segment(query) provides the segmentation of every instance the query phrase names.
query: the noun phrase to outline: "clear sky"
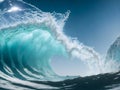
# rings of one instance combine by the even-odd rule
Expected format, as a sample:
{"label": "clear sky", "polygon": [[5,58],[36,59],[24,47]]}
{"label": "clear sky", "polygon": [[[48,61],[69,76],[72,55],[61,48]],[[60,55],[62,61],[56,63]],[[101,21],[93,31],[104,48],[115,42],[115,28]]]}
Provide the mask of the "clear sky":
{"label": "clear sky", "polygon": [[[99,53],[103,55],[105,55],[106,52],[109,47],[115,40],[120,34],[120,0],[23,0],[30,3],[41,9],[43,11],[48,12],[52,12],[54,11],[60,13],[64,13],[68,10],[72,11],[71,12],[71,13],[65,26],[64,29],[65,34],[72,37],[77,37],[79,41],[83,43],[88,46],[92,47]],[[79,61],[72,61],[61,59],[54,60],[56,59],[54,59],[52,63],[54,70],[60,74],[67,75],[65,74],[74,75],[79,74],[80,71],[81,73],[82,68],[80,67],[82,67],[79,63],[81,62]]]}

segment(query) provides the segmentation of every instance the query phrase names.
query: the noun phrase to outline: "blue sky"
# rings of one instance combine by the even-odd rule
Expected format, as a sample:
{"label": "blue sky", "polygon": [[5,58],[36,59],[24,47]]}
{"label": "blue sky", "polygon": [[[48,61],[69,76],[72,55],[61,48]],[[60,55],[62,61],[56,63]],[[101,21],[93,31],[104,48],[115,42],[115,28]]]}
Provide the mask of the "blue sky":
{"label": "blue sky", "polygon": [[[23,0],[30,3],[38,7],[43,11],[48,12],[52,12],[54,11],[60,13],[64,13],[68,10],[72,11],[68,19],[64,28],[64,31],[66,35],[73,37],[77,37],[79,41],[83,43],[88,46],[92,47],[99,53],[103,55],[105,55],[107,51],[110,46],[120,34],[120,0]],[[58,74],[69,75],[76,75],[80,73],[78,72],[83,72],[80,70],[84,70],[85,69],[81,67],[83,66],[79,64],[81,62],[79,61],[71,61],[63,59],[59,58],[61,59],[54,59],[52,63],[54,69]]]}
{"label": "blue sky", "polygon": [[110,45],[111,45],[116,38],[117,37],[119,36],[120,32],[120,0],[24,0],[38,7],[43,11],[48,12],[52,12],[54,11],[60,13],[64,13],[68,10],[72,11],[67,22],[66,23],[64,30],[65,33],[69,36],[78,38],[80,42],[84,43],[84,44],[92,47],[96,49],[95,50],[102,54],[105,54]]}

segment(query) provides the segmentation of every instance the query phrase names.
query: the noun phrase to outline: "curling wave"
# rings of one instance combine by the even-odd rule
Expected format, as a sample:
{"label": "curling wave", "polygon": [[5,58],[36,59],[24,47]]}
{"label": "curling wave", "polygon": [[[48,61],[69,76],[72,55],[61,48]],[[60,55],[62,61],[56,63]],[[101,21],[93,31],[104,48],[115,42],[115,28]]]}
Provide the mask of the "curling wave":
{"label": "curling wave", "polygon": [[[75,40],[72,38],[65,35],[63,29],[64,29],[64,25],[68,17],[69,17],[70,11],[66,12],[65,14],[55,13],[43,12],[37,8],[22,1],[15,1],[20,4],[18,5],[13,5],[17,3],[12,2],[9,7],[5,9],[1,9],[0,20],[0,77],[6,78],[10,77],[13,78],[17,78],[25,80],[51,80],[60,78],[52,69],[50,65],[51,59],[51,58],[55,56],[60,55],[63,57],[71,59],[78,59],[85,63],[88,68],[87,73],[87,75],[103,73],[110,72],[117,70],[119,65],[114,65],[118,67],[115,67],[111,69],[110,66],[116,64],[116,62],[103,59],[101,57],[94,49],[84,45],[77,40]],[[22,5],[24,7],[19,7]]]}

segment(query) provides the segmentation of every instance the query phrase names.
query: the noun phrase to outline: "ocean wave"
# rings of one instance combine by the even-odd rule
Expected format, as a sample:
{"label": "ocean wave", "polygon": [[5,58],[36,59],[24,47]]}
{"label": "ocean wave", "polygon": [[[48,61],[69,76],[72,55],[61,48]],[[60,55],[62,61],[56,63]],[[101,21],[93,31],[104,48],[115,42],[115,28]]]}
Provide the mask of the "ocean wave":
{"label": "ocean wave", "polygon": [[[101,73],[114,72],[119,70],[119,64],[113,60],[107,60],[101,57],[94,49],[83,44],[78,40],[68,36],[64,33],[64,27],[65,23],[69,16],[70,12],[71,11],[68,11],[64,14],[54,12],[52,13],[48,12],[44,12],[33,6],[22,1],[14,1],[20,4],[18,5],[14,5],[8,4],[9,7],[6,7],[6,9],[1,8],[0,21],[0,77],[1,77],[7,80],[30,80],[46,81],[47,80],[51,81],[56,80],[61,80],[70,78],[72,77],[63,77],[56,74],[52,69],[50,64],[52,59],[52,57],[59,55],[62,57],[66,58],[73,59],[73,60],[78,59],[85,63],[87,68],[88,66],[88,70],[84,72],[86,76],[99,74]],[[114,65],[114,67],[110,67]]]}

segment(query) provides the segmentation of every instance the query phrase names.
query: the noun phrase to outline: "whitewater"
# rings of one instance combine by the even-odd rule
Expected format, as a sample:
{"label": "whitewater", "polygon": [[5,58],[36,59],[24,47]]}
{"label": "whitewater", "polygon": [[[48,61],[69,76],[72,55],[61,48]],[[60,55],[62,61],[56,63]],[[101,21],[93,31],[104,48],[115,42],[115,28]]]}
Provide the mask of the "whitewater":
{"label": "whitewater", "polygon": [[[4,0],[6,1],[1,0],[0,3],[0,8],[1,6],[0,13],[0,88],[5,90],[10,89],[14,90],[18,87],[18,90],[28,90],[41,89],[50,90],[48,89],[55,90],[66,90],[66,88],[72,89],[75,90],[80,90],[78,89],[69,88],[75,86],[75,84],[73,83],[68,84],[66,80],[71,80],[75,81],[77,84],[76,78],[79,78],[81,82],[81,78],[78,77],[82,76],[84,80],[85,76],[90,76],[86,78],[94,78],[90,75],[96,75],[95,77],[99,78],[104,76],[97,77],[102,74],[107,75],[103,73],[110,73],[111,76],[113,72],[115,75],[118,70],[119,72],[119,64],[117,60],[112,60],[114,59],[106,57],[108,58],[102,56],[98,53],[92,48],[88,46],[85,45],[78,40],[66,35],[64,32],[64,26],[70,14],[70,11],[68,11],[64,14],[53,12],[44,12],[32,5],[27,3],[20,0],[16,1],[17,0]],[[51,66],[51,61],[54,56],[60,56],[66,58],[66,59],[75,60],[77,59],[84,63],[87,68],[81,75],[77,76],[73,77],[74,76],[61,76],[56,74],[53,70]],[[63,88],[63,86],[66,86],[66,87]],[[67,83],[65,84],[63,85],[63,83]],[[3,5],[8,5],[6,6]],[[89,89],[84,89],[87,90]]]}

